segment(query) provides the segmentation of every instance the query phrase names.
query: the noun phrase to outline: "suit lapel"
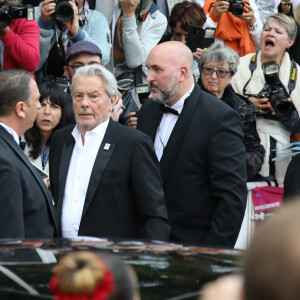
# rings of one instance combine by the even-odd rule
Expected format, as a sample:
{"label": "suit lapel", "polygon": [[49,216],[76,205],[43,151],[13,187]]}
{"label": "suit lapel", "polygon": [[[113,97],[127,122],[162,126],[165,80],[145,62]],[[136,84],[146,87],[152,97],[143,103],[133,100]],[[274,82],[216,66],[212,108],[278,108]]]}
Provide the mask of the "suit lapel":
{"label": "suit lapel", "polygon": [[8,145],[28,168],[31,172],[33,176],[36,180],[43,192],[47,201],[47,204],[50,210],[56,231],[57,233],[58,231],[56,213],[53,206],[52,200],[45,184],[38,173],[35,168],[28,159],[20,147],[15,141],[11,135],[1,126],[0,127],[0,136]]}
{"label": "suit lapel", "polygon": [[114,140],[115,131],[117,127],[116,123],[110,119],[107,129],[102,142],[98,151],[93,168],[90,179],[84,204],[82,215],[82,219],[85,215],[92,201],[99,186],[104,172],[114,151],[116,144],[114,143],[115,139]]}
{"label": "suit lapel", "polygon": [[59,181],[59,191],[57,205],[58,218],[59,222],[61,221],[62,207],[65,188],[67,175],[72,154],[75,143],[75,141],[71,133],[67,135],[66,140],[63,146],[62,151],[60,164],[58,177]]}
{"label": "suit lapel", "polygon": [[196,83],[195,86],[190,96],[186,100],[182,111],[176,123],[166,146],[164,150],[163,155],[160,161],[160,164],[162,179],[164,183],[168,177],[175,162],[179,151],[183,142],[186,132],[192,118],[195,109],[198,103],[199,94],[200,88]]}
{"label": "suit lapel", "polygon": [[138,123],[138,129],[142,130],[143,132],[149,136],[153,142],[154,143],[156,135],[157,128],[161,117],[161,111],[160,113],[159,103],[153,101],[153,100],[149,100],[152,101],[151,105],[148,110],[147,113],[144,114],[142,118]]}

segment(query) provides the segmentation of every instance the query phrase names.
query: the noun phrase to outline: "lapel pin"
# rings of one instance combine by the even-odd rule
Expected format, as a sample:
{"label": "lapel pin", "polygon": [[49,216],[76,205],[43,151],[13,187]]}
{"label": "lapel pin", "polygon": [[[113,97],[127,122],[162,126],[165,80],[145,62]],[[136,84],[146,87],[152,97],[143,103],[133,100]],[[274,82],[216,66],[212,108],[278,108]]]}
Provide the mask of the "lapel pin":
{"label": "lapel pin", "polygon": [[104,150],[108,151],[110,148],[110,144],[108,143],[107,142],[104,146]]}

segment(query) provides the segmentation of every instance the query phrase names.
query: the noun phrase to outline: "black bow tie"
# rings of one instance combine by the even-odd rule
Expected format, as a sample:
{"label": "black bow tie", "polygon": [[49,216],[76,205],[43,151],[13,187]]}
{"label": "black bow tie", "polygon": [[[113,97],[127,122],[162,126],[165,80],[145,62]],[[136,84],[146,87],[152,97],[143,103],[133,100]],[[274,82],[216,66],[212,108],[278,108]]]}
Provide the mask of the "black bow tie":
{"label": "black bow tie", "polygon": [[163,113],[171,113],[175,115],[179,115],[178,111],[170,107],[166,106],[162,104],[160,104],[160,111]]}
{"label": "black bow tie", "polygon": [[23,151],[24,151],[24,150],[26,146],[26,142],[22,142],[22,140],[19,145]]}

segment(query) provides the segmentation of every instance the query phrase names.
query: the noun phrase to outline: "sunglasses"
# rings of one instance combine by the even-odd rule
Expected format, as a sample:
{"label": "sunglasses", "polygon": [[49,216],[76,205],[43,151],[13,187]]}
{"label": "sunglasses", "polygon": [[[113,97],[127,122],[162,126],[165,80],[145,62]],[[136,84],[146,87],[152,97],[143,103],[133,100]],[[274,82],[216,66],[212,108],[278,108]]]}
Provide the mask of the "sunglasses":
{"label": "sunglasses", "polygon": [[215,71],[218,78],[223,78],[228,74],[233,74],[233,71],[232,70],[228,71],[220,69],[215,69],[211,67],[203,66],[202,68],[202,72],[206,75],[212,75]]}

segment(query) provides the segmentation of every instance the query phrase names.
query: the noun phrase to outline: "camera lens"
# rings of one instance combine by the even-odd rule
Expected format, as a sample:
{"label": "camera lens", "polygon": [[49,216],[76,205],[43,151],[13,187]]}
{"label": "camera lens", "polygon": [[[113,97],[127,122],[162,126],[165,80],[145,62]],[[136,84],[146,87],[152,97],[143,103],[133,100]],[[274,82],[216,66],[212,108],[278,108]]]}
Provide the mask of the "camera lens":
{"label": "camera lens", "polygon": [[10,25],[11,24],[12,20],[10,16],[6,10],[1,8],[0,9],[0,28],[4,28]]}
{"label": "camera lens", "polygon": [[270,102],[276,113],[279,117],[287,118],[291,116],[293,109],[293,103],[289,101],[279,93],[276,93],[270,96]]}
{"label": "camera lens", "polygon": [[62,1],[64,2],[60,2],[56,7],[56,14],[59,19],[64,22],[69,21],[73,18],[73,9],[70,4],[66,1]]}
{"label": "camera lens", "polygon": [[234,3],[230,6],[229,11],[236,17],[241,17],[243,13],[244,9],[244,5],[239,3]]}

